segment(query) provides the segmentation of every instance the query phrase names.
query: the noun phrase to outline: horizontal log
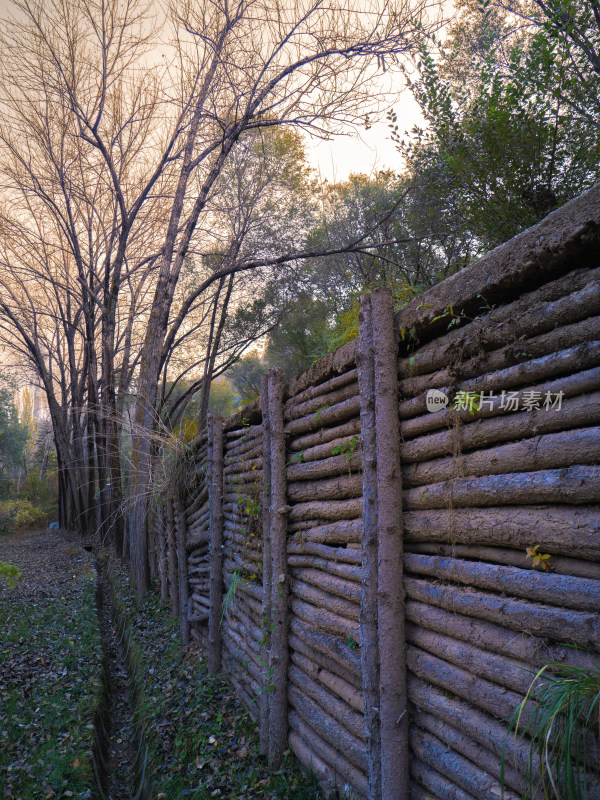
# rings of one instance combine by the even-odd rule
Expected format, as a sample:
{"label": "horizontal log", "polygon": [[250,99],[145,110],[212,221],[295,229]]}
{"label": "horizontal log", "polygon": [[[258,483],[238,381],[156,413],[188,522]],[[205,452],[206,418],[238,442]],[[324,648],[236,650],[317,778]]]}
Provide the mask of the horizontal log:
{"label": "horizontal log", "polygon": [[204,613],[198,614],[193,613],[187,617],[188,623],[191,624],[200,624],[206,622],[209,617],[208,611]]}
{"label": "horizontal log", "polygon": [[479,450],[474,452],[408,465],[403,468],[403,485],[407,487],[424,485],[460,477],[520,472],[565,467],[577,464],[594,464],[600,461],[600,427],[587,427],[568,431],[539,435],[520,441]]}
{"label": "horizontal log", "polygon": [[186,549],[188,553],[201,548],[208,543],[209,539],[208,531],[203,531],[192,535],[189,535],[186,541]]}
{"label": "horizontal log", "polygon": [[[486,448],[493,444],[498,450],[503,443],[511,440],[532,439],[548,434],[588,428],[600,424],[600,391],[563,401],[561,410],[551,412],[543,410],[525,411],[478,421],[477,425],[462,425],[454,430],[431,434],[402,444],[403,463],[420,462],[458,453],[456,470],[467,451]],[[531,450],[527,453],[528,442],[520,448],[515,448],[515,457],[524,460],[531,456]],[[548,446],[553,447],[547,439],[544,443],[544,456],[548,455]],[[480,460],[486,459],[483,453],[478,460],[472,453],[471,462],[476,464]],[[510,451],[501,451],[500,457],[506,459]]]}
{"label": "horizontal log", "polygon": [[289,554],[312,554],[327,559],[354,564],[361,564],[361,555],[360,551],[347,548],[336,548],[321,544],[303,540],[299,538],[288,539],[287,548]]}
{"label": "horizontal log", "polygon": [[290,712],[290,717],[294,717],[294,727],[310,742],[316,744],[314,733],[329,748],[319,752],[328,761],[332,761],[331,766],[340,770],[343,777],[348,781],[350,776],[364,775],[366,768],[366,759],[363,743],[342,730],[336,725],[336,721],[323,712],[317,704],[305,700],[302,694],[290,687],[289,700],[295,710]]}
{"label": "horizontal log", "polygon": [[[314,770],[320,780],[326,780],[335,786],[342,792],[346,793],[349,785],[357,794],[357,798],[366,798],[368,793],[368,785],[365,775],[352,766],[340,752],[326,743],[297,713],[291,711],[289,721],[291,729],[289,739],[290,745],[295,753],[302,759],[308,759],[307,769]],[[310,756],[305,756],[298,743],[303,741],[301,733],[310,744]],[[315,750],[319,755],[315,759]]]}
{"label": "horizontal log", "polygon": [[323,686],[316,682],[296,664],[289,664],[289,679],[291,684],[297,688],[300,695],[302,709],[296,706],[300,713],[308,713],[308,707],[314,703],[326,712],[334,723],[334,735],[339,732],[335,730],[338,726],[355,737],[358,752],[356,760],[348,754],[349,758],[362,770],[366,765],[366,756],[364,744],[366,737],[366,727],[363,715],[350,708],[347,703],[337,697]]}
{"label": "horizontal log", "polygon": [[257,561],[251,560],[248,558],[244,558],[235,552],[230,551],[229,548],[225,547],[224,552],[226,559],[225,563],[226,569],[240,573],[242,573],[246,578],[250,576],[257,578],[262,571],[261,564]]}
{"label": "horizontal log", "polygon": [[308,432],[314,431],[319,428],[332,427],[358,415],[360,411],[360,401],[358,395],[350,398],[289,422],[285,426],[285,433],[290,436],[297,437]]}
{"label": "horizontal log", "polygon": [[342,701],[358,712],[362,715],[364,714],[364,706],[362,692],[350,683],[341,678],[337,675],[330,672],[319,664],[312,660],[312,658],[296,650],[291,653],[292,661],[316,683],[322,685]]}
{"label": "horizontal log", "polygon": [[[410,671],[424,681],[435,685],[487,712],[499,720],[509,719],[514,711],[523,699],[522,695],[492,683],[431,654],[408,644],[407,649],[407,666]],[[528,711],[526,706],[523,716],[523,724],[527,721]]]}
{"label": "horizontal log", "polygon": [[288,555],[288,565],[293,568],[307,568],[325,573],[329,576],[339,578],[356,583],[360,583],[361,579],[361,567],[348,564],[342,564],[311,555]]}
{"label": "horizontal log", "polygon": [[354,621],[359,621],[359,616],[360,606],[359,602],[348,600],[321,590],[310,584],[293,577],[290,582],[292,592],[297,597],[318,607],[326,609],[338,615]]}
{"label": "horizontal log", "polygon": [[289,502],[298,503],[312,500],[316,502],[330,500],[341,500],[360,497],[362,493],[362,474],[346,475],[318,480],[305,480],[297,482],[289,482],[287,486],[287,495]]}
{"label": "horizontal log", "polygon": [[[600,317],[589,317],[583,320],[548,331],[540,335],[517,341],[511,340],[498,349],[481,354],[476,354],[470,359],[466,358],[458,364],[452,364],[433,373],[420,376],[403,377],[399,384],[400,394],[404,397],[413,397],[430,388],[449,385],[458,378],[462,380],[473,378],[505,368],[528,359],[539,358],[600,338]],[[600,296],[596,308],[588,311],[597,311],[600,306]]]}
{"label": "horizontal log", "polygon": [[[416,724],[430,733],[438,740],[443,742],[448,750],[455,751],[495,779],[498,785],[502,777],[501,772],[501,760],[487,747],[483,746],[462,733],[433,714],[420,711],[413,714],[413,719]],[[519,800],[525,796],[530,797],[526,778],[513,768],[508,758],[504,765],[504,782],[507,789],[503,795],[507,799]],[[534,792],[532,800],[543,800],[543,793],[539,790]]]}
{"label": "horizontal log", "polygon": [[359,624],[325,609],[319,608],[292,595],[290,605],[293,613],[301,619],[319,630],[331,634],[337,634],[359,643]]}
{"label": "horizontal log", "polygon": [[229,672],[228,676],[235,690],[236,695],[241,701],[246,710],[252,719],[256,722],[258,715],[258,711],[256,702],[257,698],[257,690],[252,686],[248,684],[245,685],[233,672]]}
{"label": "horizontal log", "polygon": [[403,514],[406,541],[425,542],[437,541],[475,544],[496,545],[524,550],[538,543],[541,552],[599,561],[600,557],[600,510],[593,508],[582,508],[570,506],[539,506],[521,507],[504,506],[494,508],[415,511]]}
{"label": "horizontal log", "polygon": [[349,459],[359,457],[361,453],[360,436],[358,433],[353,436],[348,436],[334,439],[330,441],[296,452],[290,460],[290,468],[300,465],[307,465],[313,462],[322,461],[324,465],[329,463],[330,459],[339,457],[336,453],[342,456],[344,460],[344,465],[347,465]]}
{"label": "horizontal log", "polygon": [[330,521],[353,520],[361,516],[362,512],[362,499],[356,498],[357,499],[343,500],[317,501],[298,503],[291,507],[288,516],[288,520],[293,522],[305,519],[319,519],[325,522]]}
{"label": "horizontal log", "polygon": [[315,526],[296,535],[296,539],[318,543],[331,545],[335,544],[360,543],[361,539],[362,520],[360,518],[349,520],[345,519],[327,524]]}
{"label": "horizontal log", "polygon": [[434,576],[436,580],[448,580],[484,589],[560,607],[592,612],[600,610],[600,565],[598,565],[597,579],[586,579],[497,565],[461,560],[456,558],[405,553],[404,558],[405,572],[414,574]]}
{"label": "horizontal log", "polygon": [[250,675],[257,684],[260,684],[261,678],[261,673],[258,665],[255,660],[256,656],[255,651],[248,644],[248,642],[234,631],[229,628],[223,631],[224,638],[229,639],[227,646],[232,655],[234,655],[243,667]]}
{"label": "horizontal log", "polygon": [[414,726],[410,730],[409,737],[410,745],[413,752],[421,761],[431,767],[478,800],[497,800],[501,796],[507,800],[522,800],[506,788],[503,794],[498,780],[486,773],[473,763],[447,747],[445,743],[424,730]]}
{"label": "horizontal log", "polygon": [[296,481],[307,481],[337,475],[348,474],[361,471],[361,453],[360,449],[352,452],[339,455],[330,455],[322,460],[296,463],[292,463],[287,470],[287,479],[289,483]]}
{"label": "horizontal log", "polygon": [[251,458],[243,456],[230,456],[224,460],[225,465],[223,472],[228,475],[234,475],[240,473],[244,473],[262,468],[262,456]]}
{"label": "horizontal log", "polygon": [[356,347],[355,342],[351,341],[342,346],[335,351],[324,356],[309,368],[289,381],[286,388],[286,396],[292,397],[312,387],[322,384],[335,376],[347,373],[354,368],[355,353]]}
{"label": "horizontal log", "polygon": [[208,495],[208,485],[205,481],[199,488],[199,491],[191,498],[189,503],[186,508],[186,515],[188,519],[197,511],[200,509],[207,499]]}
{"label": "horizontal log", "polygon": [[[338,786],[342,788],[343,780],[331,766],[321,759],[303,739],[295,729],[291,728],[289,735],[289,745],[291,750],[300,763],[310,775],[314,774],[318,781],[324,788],[325,797],[329,792],[330,787]],[[293,721],[297,725],[297,718]],[[312,735],[308,738],[314,739]]]}
{"label": "horizontal log", "polygon": [[[557,379],[560,376],[566,376],[597,367],[600,361],[600,341],[587,342],[537,359],[532,359],[517,365],[482,375],[477,378],[464,380],[446,387],[430,387],[450,392],[451,387],[454,393],[461,391],[496,393],[506,390],[514,390]],[[399,406],[399,413],[402,420],[422,414],[426,411],[426,392],[414,398],[401,402]]]}
{"label": "horizontal log", "polygon": [[227,442],[228,442],[234,439],[244,438],[248,439],[253,438],[258,435],[262,435],[262,424],[249,424],[247,425],[243,425],[239,427],[232,427],[226,426],[224,437]]}
{"label": "horizontal log", "polygon": [[[291,633],[289,637],[289,643],[291,651],[295,651],[305,656],[320,668],[322,668],[326,674],[342,681],[344,685],[350,687],[361,696],[362,689],[360,677],[346,669],[338,660],[331,657],[308,645],[306,641]],[[330,689],[341,696],[339,692],[334,690],[333,685],[329,685],[323,681]]]}
{"label": "horizontal log", "polygon": [[[503,408],[501,395],[497,395],[491,405],[486,403],[479,412],[473,413],[466,409],[459,411],[447,409],[433,413],[424,411],[422,415],[401,422],[401,432],[404,443],[410,439],[437,431],[445,431],[454,426],[457,415],[464,429],[474,422],[480,425],[482,420],[489,420],[495,417],[502,417],[506,422],[516,416],[516,412],[508,412]],[[563,407],[568,400],[596,392],[600,387],[600,367],[596,367],[538,385],[525,387],[516,391],[520,404],[524,399],[526,392],[539,391],[544,396],[548,391],[553,395],[563,391]],[[584,427],[589,424],[596,424],[585,419],[572,421],[567,417],[562,429]],[[552,431],[561,429],[553,426]],[[527,411],[527,416],[535,413]],[[574,417],[574,412],[570,411],[570,416]]]}
{"label": "horizontal log", "polygon": [[[421,544],[408,544],[405,548],[405,552],[439,555],[455,558],[462,558],[491,563],[496,563],[540,572],[544,571],[542,565],[534,565],[532,559],[527,557],[526,553],[521,550],[514,550],[507,548],[435,543]],[[600,578],[598,562],[590,562],[578,559],[555,556],[551,560],[552,573],[596,580]]]}
{"label": "horizontal log", "polygon": [[533,336],[553,329],[559,324],[569,324],[587,316],[598,308],[594,299],[598,291],[599,269],[582,269],[573,271],[520,296],[512,302],[495,308],[463,327],[457,328],[427,343],[418,350],[413,361],[403,357],[399,361],[399,373],[408,374],[411,370],[415,376],[430,373],[451,362],[458,349],[468,358],[481,351],[495,349],[511,341],[516,342],[522,335]]}
{"label": "horizontal log", "polygon": [[573,647],[559,645],[551,641],[533,636],[527,631],[515,632],[504,625],[460,614],[458,611],[444,609],[409,599],[405,605],[406,619],[414,625],[434,631],[473,645],[481,649],[527,663],[537,669],[552,661],[560,663],[570,664],[581,669],[589,669],[595,663],[593,657],[584,651]]}
{"label": "horizontal log", "polygon": [[201,525],[205,518],[208,518],[208,500],[205,500],[201,507],[194,512],[187,520],[188,527],[192,527]]}
{"label": "horizontal log", "polygon": [[289,449],[294,452],[299,452],[340,439],[344,440],[355,435],[360,435],[360,419],[358,416],[353,419],[340,425],[327,427],[313,433],[306,434],[293,439],[289,444]]}
{"label": "horizontal log", "polygon": [[409,622],[406,626],[406,638],[408,642],[421,650],[431,653],[473,674],[525,696],[531,683],[532,677],[531,667],[526,662],[514,660],[507,654],[502,655],[489,653],[482,649],[471,644],[431,631]]}
{"label": "horizontal log", "polygon": [[311,414],[316,414],[321,408],[330,407],[341,402],[358,395],[358,383],[355,381],[331,391],[301,402],[287,402],[284,408],[284,419],[286,423],[303,418]]}
{"label": "horizontal log", "polygon": [[188,557],[188,564],[204,563],[208,563],[210,559],[209,552],[209,547],[208,542],[205,542],[200,545],[194,549],[189,552]]}
{"label": "horizontal log", "polygon": [[530,634],[553,639],[593,649],[600,646],[600,615],[596,613],[576,611],[488,594],[479,590],[438,584],[418,579],[406,577],[405,582],[406,593],[409,598],[450,610],[500,624],[517,631],[526,631]]}
{"label": "horizontal log", "polygon": [[[409,701],[419,709],[454,727],[462,734],[491,751],[499,764],[504,752],[507,760],[522,776],[526,774],[529,761],[529,746],[527,741],[513,736],[507,736],[508,729],[506,723],[499,721],[489,714],[479,710],[467,701],[456,697],[415,675],[408,674],[407,685]],[[532,763],[535,769],[539,763],[534,755]]]}
{"label": "horizontal log", "polygon": [[310,698],[301,690],[292,684],[288,690],[288,697],[290,704],[294,710],[289,715],[296,715],[328,744],[344,756],[354,767],[364,773],[367,768],[367,762],[364,741],[354,736],[341,726],[338,719],[330,715],[316,702]]}
{"label": "horizontal log", "polygon": [[429,792],[446,800],[482,800],[479,798],[474,798],[473,795],[467,793],[455,784],[446,778],[430,766],[413,755],[410,761],[410,776],[424,786],[428,792],[427,797],[429,797]]}
{"label": "horizontal log", "polygon": [[[343,667],[345,673],[336,673],[345,678],[346,672],[360,682],[361,671],[360,662],[360,655],[357,647],[351,648],[346,640],[338,636],[323,631],[319,627],[292,616],[290,624],[292,633],[312,648]],[[334,671],[333,667],[327,667]]]}
{"label": "horizontal log", "polygon": [[357,380],[357,370],[354,368],[340,375],[338,375],[324,382],[308,386],[308,388],[290,395],[284,407],[292,406],[331,392]]}
{"label": "horizontal log", "polygon": [[441,800],[433,795],[432,792],[426,789],[419,784],[414,780],[411,779],[409,787],[409,800]]}
{"label": "horizontal log", "polygon": [[[292,571],[292,577],[297,581],[309,584],[325,592],[351,601],[360,604],[361,587],[359,583],[346,580],[340,577],[330,575],[317,569],[303,568],[297,568]],[[357,575],[361,572],[358,566],[354,568]]]}
{"label": "horizontal log", "polygon": [[420,487],[403,492],[403,505],[407,510],[432,509],[444,509],[460,507],[482,507],[506,505],[527,505],[543,503],[559,503],[579,505],[600,502],[600,467],[575,464],[560,469],[525,472],[516,472],[455,479]]}
{"label": "horizontal log", "polygon": [[250,436],[241,436],[229,441],[225,441],[224,448],[224,458],[231,459],[242,455],[252,451],[259,451],[262,443],[262,428],[260,432]]}

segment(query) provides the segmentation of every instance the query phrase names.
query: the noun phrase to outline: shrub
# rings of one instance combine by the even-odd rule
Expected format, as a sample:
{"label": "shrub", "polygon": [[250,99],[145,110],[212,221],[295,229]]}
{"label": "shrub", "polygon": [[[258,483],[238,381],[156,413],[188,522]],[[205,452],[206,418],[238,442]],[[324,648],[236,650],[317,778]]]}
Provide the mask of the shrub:
{"label": "shrub", "polygon": [[42,510],[34,505],[28,500],[19,499],[17,500],[5,501],[0,503],[0,532],[5,533],[28,527],[43,520],[45,516]]}

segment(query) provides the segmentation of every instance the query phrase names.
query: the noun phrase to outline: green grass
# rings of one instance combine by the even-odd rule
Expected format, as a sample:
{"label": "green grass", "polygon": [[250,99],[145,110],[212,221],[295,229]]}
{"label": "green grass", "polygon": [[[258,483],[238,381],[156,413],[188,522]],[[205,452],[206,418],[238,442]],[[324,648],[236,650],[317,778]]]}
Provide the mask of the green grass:
{"label": "green grass", "polygon": [[127,587],[125,576],[121,573],[114,581],[115,601],[128,619],[130,649],[137,673],[138,699],[137,718],[142,727],[148,750],[147,772],[150,776],[155,800],[207,800],[214,797],[241,800],[256,798],[290,800],[315,800],[321,796],[316,779],[301,773],[290,753],[286,753],[283,768],[273,774],[268,770],[264,758],[260,756],[256,726],[235,696],[225,676],[208,676],[205,661],[196,654],[185,654],[179,639],[178,626],[169,617],[169,612],[156,595],[151,594],[139,605]]}
{"label": "green grass", "polygon": [[102,650],[94,603],[94,583],[92,573],[80,579],[82,585],[70,590],[68,597],[28,601],[10,600],[9,590],[3,589],[0,601],[0,623],[2,631],[0,648],[0,796],[9,800],[42,800],[46,798],[91,797],[93,784],[92,751],[94,740],[94,716],[101,696]]}
{"label": "green grass", "polygon": [[[593,773],[597,780],[600,776],[600,770],[591,768],[589,754],[592,749],[596,749],[596,759],[600,753],[600,667],[596,665],[583,669],[561,663],[550,663],[537,672],[525,698],[515,711],[510,726],[515,736],[527,734],[530,738],[528,777],[530,791],[541,787],[545,797],[563,797],[572,800],[587,800],[589,778]],[[521,724],[526,704],[532,699],[537,705],[525,723]]]}

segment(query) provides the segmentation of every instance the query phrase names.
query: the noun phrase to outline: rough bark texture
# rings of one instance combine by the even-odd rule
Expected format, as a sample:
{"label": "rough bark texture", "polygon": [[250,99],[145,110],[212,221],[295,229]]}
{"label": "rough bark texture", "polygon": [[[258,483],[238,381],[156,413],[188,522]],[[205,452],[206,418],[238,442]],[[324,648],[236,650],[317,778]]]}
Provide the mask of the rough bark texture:
{"label": "rough bark texture", "polygon": [[406,688],[403,563],[402,493],[396,371],[397,351],[394,334],[392,294],[389,290],[376,290],[371,296],[374,369],[376,443],[378,575],[377,580],[378,622],[378,641],[380,664],[380,699],[382,800],[402,800],[407,796],[409,784],[408,723]]}
{"label": "rough bark texture", "polygon": [[374,800],[381,796],[381,748],[379,652],[377,606],[378,581],[377,504],[377,451],[375,413],[375,390],[372,307],[370,295],[364,295],[360,297],[358,350],[356,359],[360,392],[360,419],[361,425],[363,489],[362,496],[362,570],[360,620],[360,647],[363,695],[367,743],[369,799]]}
{"label": "rough bark texture", "polygon": [[189,643],[189,627],[187,610],[188,608],[188,584],[187,561],[186,542],[187,528],[185,518],[185,506],[181,496],[177,493],[174,498],[174,508],[177,554],[178,576],[178,585],[180,617],[180,631],[183,644],[186,645]]}
{"label": "rough bark texture", "polygon": [[289,589],[287,571],[287,514],[285,472],[286,454],[283,424],[283,379],[281,370],[269,370],[268,378],[269,382],[268,393],[270,436],[271,482],[270,522],[271,536],[271,602],[272,626],[269,664],[271,672],[272,689],[269,716],[269,763],[277,769],[280,765],[287,743],[288,725],[287,702],[288,630],[288,599]]}
{"label": "rough bark texture", "polygon": [[221,664],[221,632],[220,625],[223,596],[222,561],[223,521],[223,424],[220,418],[210,414],[208,419],[209,441],[209,462],[210,476],[209,493],[210,515],[210,603],[208,637],[208,671],[213,674],[219,671]]}
{"label": "rough bark texture", "polygon": [[261,694],[259,703],[260,715],[259,731],[260,735],[260,751],[262,755],[268,755],[270,693],[268,687],[268,653],[270,645],[271,599],[271,552],[270,539],[271,535],[270,516],[271,458],[271,443],[269,413],[269,381],[267,375],[262,375],[261,380],[261,403],[263,435],[262,440],[263,451],[262,466],[263,471],[262,514],[262,622],[264,630],[263,658]]}

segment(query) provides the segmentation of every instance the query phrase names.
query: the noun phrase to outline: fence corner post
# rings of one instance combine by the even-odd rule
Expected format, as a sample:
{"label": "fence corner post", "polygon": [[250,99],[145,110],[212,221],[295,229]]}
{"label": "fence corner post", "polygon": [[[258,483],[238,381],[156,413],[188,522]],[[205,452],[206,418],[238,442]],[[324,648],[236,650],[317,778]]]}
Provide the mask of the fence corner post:
{"label": "fence corner post", "polygon": [[216,674],[221,666],[221,611],[223,596],[222,552],[223,536],[223,422],[221,418],[209,413],[208,418],[208,454],[209,476],[209,505],[210,567],[208,645],[207,661],[209,674]]}

